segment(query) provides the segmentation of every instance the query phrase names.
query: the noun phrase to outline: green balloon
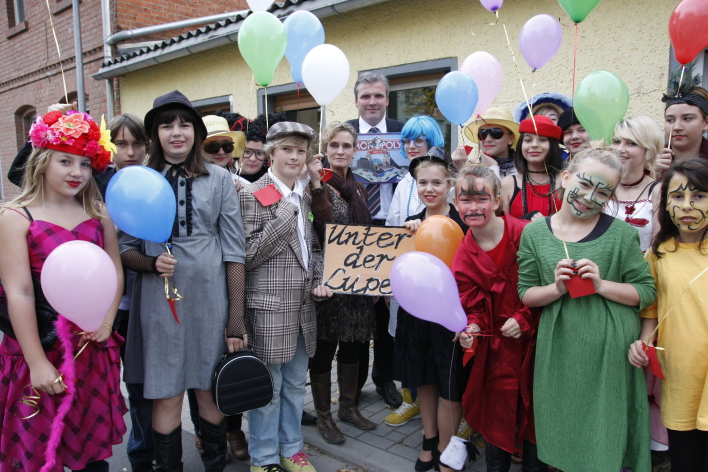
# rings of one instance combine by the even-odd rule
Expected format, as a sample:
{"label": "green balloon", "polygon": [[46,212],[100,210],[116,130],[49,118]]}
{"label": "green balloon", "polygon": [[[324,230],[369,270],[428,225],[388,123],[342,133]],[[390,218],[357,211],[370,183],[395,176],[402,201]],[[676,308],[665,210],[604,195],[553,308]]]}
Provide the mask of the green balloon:
{"label": "green balloon", "polygon": [[566,13],[567,13],[574,23],[579,23],[585,20],[588,15],[596,6],[600,0],[559,0],[559,3]]}
{"label": "green balloon", "polygon": [[246,18],[238,33],[238,46],[243,57],[254,73],[255,79],[259,85],[268,86],[272,81],[276,68],[284,56],[286,48],[287,36],[284,26],[277,17],[268,12],[261,11],[252,14]]}
{"label": "green balloon", "polygon": [[625,117],[628,109],[629,99],[627,87],[619,77],[609,71],[595,71],[584,78],[576,89],[573,101],[573,109],[583,127],[588,131],[592,140],[605,139],[606,146],[610,144],[616,124]]}

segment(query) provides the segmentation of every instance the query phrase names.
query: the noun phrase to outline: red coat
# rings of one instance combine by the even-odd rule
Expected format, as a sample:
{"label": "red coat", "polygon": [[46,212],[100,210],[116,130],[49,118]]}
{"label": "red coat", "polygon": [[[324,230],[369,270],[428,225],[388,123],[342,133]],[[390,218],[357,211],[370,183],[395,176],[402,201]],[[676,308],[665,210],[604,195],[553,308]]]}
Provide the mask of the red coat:
{"label": "red coat", "polygon": [[482,331],[501,329],[508,318],[513,317],[520,325],[523,335],[518,339],[500,336],[480,337],[470,377],[463,399],[466,420],[473,429],[482,433],[487,441],[509,452],[520,452],[524,440],[535,442],[532,407],[533,371],[536,337],[540,314],[539,310],[525,307],[520,301],[517,290],[518,278],[517,253],[523,228],[529,222],[504,214],[507,235],[506,262],[504,268],[498,268],[488,254],[478,246],[473,237],[474,228],[470,228],[455,255],[452,270],[458,285],[462,305],[467,315],[468,323],[476,323]]}

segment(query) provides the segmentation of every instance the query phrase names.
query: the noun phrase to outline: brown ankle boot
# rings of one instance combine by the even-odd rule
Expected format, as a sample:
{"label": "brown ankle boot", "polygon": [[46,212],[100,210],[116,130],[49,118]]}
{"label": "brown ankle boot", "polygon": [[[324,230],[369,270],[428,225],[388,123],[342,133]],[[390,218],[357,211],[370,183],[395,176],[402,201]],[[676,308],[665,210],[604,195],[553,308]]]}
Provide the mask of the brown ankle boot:
{"label": "brown ankle boot", "polygon": [[341,421],[351,424],[357,428],[363,430],[371,430],[375,428],[376,424],[361,415],[356,406],[356,397],[358,389],[358,363],[354,364],[344,364],[338,363],[338,373],[340,393],[338,417]]}
{"label": "brown ankle boot", "polygon": [[227,431],[227,441],[232,455],[237,459],[241,460],[245,460],[249,458],[248,445],[247,441],[244,434],[240,429],[235,431]]}
{"label": "brown ankle boot", "polygon": [[331,414],[331,372],[323,374],[314,374],[310,373],[312,395],[317,417],[317,426],[319,430],[326,442],[336,444],[343,443],[345,438],[334,421]]}

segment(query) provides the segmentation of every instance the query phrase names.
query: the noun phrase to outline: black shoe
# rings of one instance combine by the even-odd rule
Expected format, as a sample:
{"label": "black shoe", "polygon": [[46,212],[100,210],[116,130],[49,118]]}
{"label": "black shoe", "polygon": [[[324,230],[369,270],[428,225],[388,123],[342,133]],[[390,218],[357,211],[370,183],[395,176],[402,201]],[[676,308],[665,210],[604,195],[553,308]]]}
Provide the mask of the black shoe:
{"label": "black shoe", "polygon": [[317,421],[317,418],[303,410],[301,421],[301,425],[304,425],[309,426],[316,425]]}
{"label": "black shoe", "polygon": [[131,464],[132,472],[153,472],[153,462],[151,461],[149,462],[144,462],[133,464]]}
{"label": "black shoe", "polygon": [[430,470],[436,467],[438,463],[439,458],[437,454],[436,454],[439,441],[439,436],[432,438],[424,438],[422,448],[423,451],[431,451],[432,455],[432,460],[425,462],[418,458],[415,464],[415,472],[425,472]]}
{"label": "black shoe", "polygon": [[386,382],[382,385],[376,387],[376,393],[383,397],[385,403],[389,408],[393,409],[397,409],[402,405],[403,399],[400,393],[396,388],[394,382]]}

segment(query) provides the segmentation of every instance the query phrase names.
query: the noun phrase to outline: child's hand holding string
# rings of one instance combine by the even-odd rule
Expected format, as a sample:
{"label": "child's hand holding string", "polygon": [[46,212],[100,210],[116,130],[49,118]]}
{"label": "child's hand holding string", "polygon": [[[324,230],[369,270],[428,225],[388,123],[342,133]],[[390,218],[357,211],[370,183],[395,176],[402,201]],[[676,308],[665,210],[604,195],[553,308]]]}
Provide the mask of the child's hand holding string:
{"label": "child's hand holding string", "polygon": [[500,330],[502,335],[506,337],[510,337],[516,339],[520,337],[522,333],[520,326],[516,319],[510,317],[505,323]]}
{"label": "child's hand holding string", "polygon": [[644,341],[638,340],[633,343],[630,346],[628,355],[629,361],[632,365],[638,368],[648,366],[649,362],[649,358],[644,350]]}
{"label": "child's hand holding string", "polygon": [[164,278],[173,276],[175,265],[176,267],[177,262],[174,258],[174,256],[168,253],[163,253],[158,256],[156,260],[155,265],[156,270],[160,273],[159,277]]}
{"label": "child's hand holding string", "polygon": [[568,291],[567,287],[565,283],[568,280],[576,273],[576,264],[573,260],[569,259],[563,259],[558,262],[555,271],[555,282],[556,288],[561,295],[566,294]]}
{"label": "child's hand holding string", "polygon": [[470,323],[464,331],[456,334],[453,342],[460,341],[460,345],[465,349],[471,348],[474,340],[474,334],[481,332],[480,327],[474,323]]}
{"label": "child's hand holding string", "polygon": [[583,279],[590,279],[593,283],[596,292],[600,292],[603,281],[601,278],[599,268],[595,263],[588,259],[581,259],[575,263],[576,273]]}
{"label": "child's hand holding string", "polygon": [[66,385],[62,379],[59,379],[59,373],[55,367],[45,357],[39,364],[30,366],[30,377],[32,386],[37,390],[50,394],[50,395],[62,393],[66,391]]}

